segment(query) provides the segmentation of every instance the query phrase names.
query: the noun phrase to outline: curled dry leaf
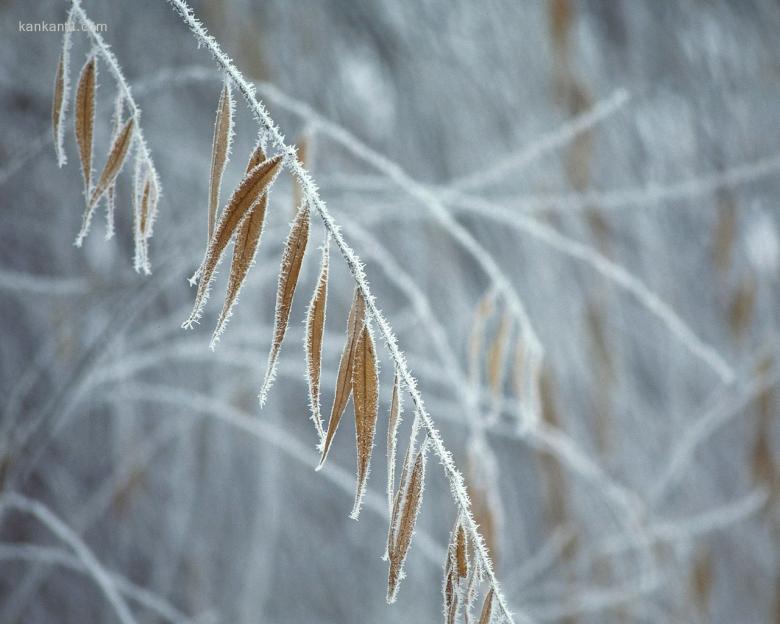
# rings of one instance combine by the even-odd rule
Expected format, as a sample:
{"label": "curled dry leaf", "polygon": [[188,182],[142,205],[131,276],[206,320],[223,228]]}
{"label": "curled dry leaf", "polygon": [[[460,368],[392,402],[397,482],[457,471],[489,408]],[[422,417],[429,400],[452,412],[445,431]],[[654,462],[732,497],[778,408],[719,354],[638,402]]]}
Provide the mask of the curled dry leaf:
{"label": "curled dry leaf", "polygon": [[376,427],[378,403],[378,366],[373,338],[368,322],[364,324],[355,347],[355,356],[352,379],[352,389],[355,412],[357,459],[357,484],[356,495],[351,517],[357,520],[364,494],[367,480]]}
{"label": "curled dry leaf", "polygon": [[329,256],[330,234],[328,234],[322,249],[321,263],[318,281],[307,311],[305,348],[307,368],[310,404],[312,416],[319,439],[320,451],[325,437],[320,410],[320,384],[322,347],[326,315],[327,295],[329,271]]}
{"label": "curled dry leaf", "polygon": [[218,102],[213,138],[209,184],[208,225],[208,241],[211,240],[216,220],[222,179],[228,160],[233,133],[233,121],[234,101],[229,80],[226,79]]}
{"label": "curled dry leaf", "polygon": [[58,61],[55,77],[53,102],[52,107],[52,120],[53,138],[54,146],[58,164],[61,167],[65,165],[67,161],[64,150],[62,125],[67,104],[66,66],[66,50],[64,47]]}
{"label": "curled dry leaf", "polygon": [[428,446],[427,437],[418,451],[414,462],[414,466],[403,489],[399,502],[399,512],[396,526],[393,532],[393,544],[389,554],[390,563],[389,568],[387,596],[387,602],[392,603],[396,599],[400,581],[403,577],[403,567],[411,542],[419,510],[421,506]]}
{"label": "curled dry leaf", "polygon": [[[240,224],[236,237],[231,264],[225,301],[212,337],[210,348],[214,349],[225,328],[249,270],[253,264],[260,242],[263,230],[265,216],[268,204],[269,192],[266,192],[247,218]],[[247,173],[266,159],[265,152],[259,143],[250,156],[246,169]]]}
{"label": "curled dry leaf", "polygon": [[491,620],[494,591],[493,587],[491,587],[486,596],[483,606],[479,621],[479,624],[489,624]]}
{"label": "curled dry leaf", "polygon": [[81,229],[76,240],[76,245],[80,247],[88,232],[94,209],[101,198],[114,183],[124,164],[132,140],[135,120],[131,116],[115,137],[111,145],[105,165],[94,188],[83,216]]}
{"label": "curled dry leaf", "polygon": [[285,246],[280,271],[276,302],[275,319],[275,329],[265,377],[259,396],[261,406],[265,404],[271,386],[275,377],[279,354],[289,321],[295,291],[308,242],[310,225],[310,213],[308,205],[304,203],[300,207],[291,227]]}
{"label": "curled dry leaf", "polygon": [[204,306],[208,298],[210,286],[216,269],[228,244],[242,222],[272,185],[282,166],[282,155],[278,155],[264,161],[252,169],[245,177],[233,193],[216,226],[199,271],[200,278],[193,309],[189,317],[181,326],[186,329],[191,328],[199,320]]}
{"label": "curled dry leaf", "polygon": [[347,339],[340,360],[333,402],[324,444],[323,444],[320,462],[317,469],[321,468],[327,457],[334,437],[352,390],[352,376],[355,353],[355,346],[359,335],[365,322],[365,303],[361,291],[356,288],[347,323]]}
{"label": "curled dry leaf", "polygon": [[79,150],[80,161],[85,184],[85,196],[89,197],[89,192],[91,188],[91,177],[93,138],[95,111],[95,98],[97,71],[97,61],[95,56],[90,56],[82,69],[77,88],[75,103],[75,133]]}

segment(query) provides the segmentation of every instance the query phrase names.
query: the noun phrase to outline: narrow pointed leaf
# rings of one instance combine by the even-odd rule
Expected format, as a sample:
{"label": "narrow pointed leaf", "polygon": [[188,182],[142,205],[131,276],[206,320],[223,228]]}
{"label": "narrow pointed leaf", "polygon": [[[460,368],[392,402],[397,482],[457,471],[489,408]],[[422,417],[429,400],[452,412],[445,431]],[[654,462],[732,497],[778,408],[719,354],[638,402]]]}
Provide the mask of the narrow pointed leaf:
{"label": "narrow pointed leaf", "polygon": [[365,302],[360,291],[356,287],[354,297],[347,324],[347,339],[340,360],[333,402],[324,444],[318,469],[322,467],[327,457],[334,437],[352,390],[351,384],[356,342],[365,320]]}
{"label": "narrow pointed leaf", "polygon": [[153,224],[156,217],[157,207],[159,199],[159,186],[156,173],[148,164],[143,167],[144,171],[136,199],[135,252],[135,268],[137,272],[143,271],[147,275],[151,273],[151,267],[149,261],[149,240],[151,236]]}
{"label": "narrow pointed leaf", "polygon": [[82,220],[82,225],[76,240],[76,245],[80,247],[89,230],[92,215],[97,204],[103,195],[114,182],[124,164],[133,137],[134,123],[134,118],[130,117],[115,137],[110,148],[106,163],[93,190]]}
{"label": "narrow pointed leaf", "polygon": [[216,221],[222,179],[228,160],[233,133],[233,118],[234,102],[229,80],[226,80],[221,93],[217,109],[213,138],[209,184],[208,225],[208,241],[211,240]]}
{"label": "narrow pointed leaf", "polygon": [[356,424],[357,470],[357,485],[355,501],[351,515],[354,520],[358,518],[369,472],[370,460],[373,447],[377,419],[378,399],[378,367],[374,342],[369,325],[365,322],[356,344],[352,380],[352,387]]}
{"label": "narrow pointed leaf", "polygon": [[328,233],[322,251],[322,256],[318,281],[307,311],[305,348],[311,412],[318,436],[320,446],[324,443],[325,433],[323,428],[320,407],[320,384],[322,347],[326,315],[327,295],[329,271],[329,253],[330,237]]}
{"label": "narrow pointed leaf", "polygon": [[486,596],[479,621],[479,624],[489,624],[491,619],[492,611],[492,606],[493,602],[494,592],[493,588],[491,587]]}
{"label": "narrow pointed leaf", "polygon": [[[210,347],[214,349],[226,326],[249,270],[254,263],[255,257],[261,240],[270,192],[266,192],[245,220],[240,224],[236,236],[230,270],[226,295],[222,310],[212,337]],[[263,149],[258,145],[251,154],[246,170],[247,173],[266,159]]]}
{"label": "narrow pointed leaf", "polygon": [[456,557],[458,576],[461,578],[465,578],[468,574],[468,555],[467,551],[468,545],[465,529],[461,522],[459,524],[456,536]]}
{"label": "narrow pointed leaf", "polygon": [[261,163],[250,171],[236,189],[224,210],[216,226],[199,271],[200,278],[192,312],[186,321],[182,324],[182,328],[190,328],[199,320],[204,306],[208,298],[210,286],[216,269],[228,244],[242,221],[272,185],[282,166],[282,155],[277,155]]}
{"label": "narrow pointed leaf", "polygon": [[395,541],[390,556],[390,562],[388,579],[387,598],[388,603],[395,602],[400,582],[403,577],[403,567],[411,542],[419,510],[421,506],[428,444],[427,438],[417,453],[413,468],[405,485],[400,504],[401,508],[398,524],[395,534]]}
{"label": "narrow pointed leaf", "polygon": [[93,136],[95,113],[95,98],[97,71],[97,62],[95,56],[90,56],[82,69],[77,88],[74,113],[75,133],[79,150],[82,172],[85,184],[85,196],[88,196],[91,188],[91,179]]}
{"label": "narrow pointed leaf", "polygon": [[456,572],[452,564],[451,558],[449,556],[445,570],[445,577],[443,589],[444,606],[443,610],[447,624],[455,624],[457,617],[459,598],[459,594],[456,587],[457,582],[456,577]]}
{"label": "narrow pointed leaf", "polygon": [[289,321],[295,291],[308,242],[310,223],[310,214],[308,205],[304,203],[300,208],[292,225],[286,242],[281,265],[277,294],[275,317],[275,329],[264,381],[259,396],[261,406],[265,404],[271,386],[275,377],[279,354]]}

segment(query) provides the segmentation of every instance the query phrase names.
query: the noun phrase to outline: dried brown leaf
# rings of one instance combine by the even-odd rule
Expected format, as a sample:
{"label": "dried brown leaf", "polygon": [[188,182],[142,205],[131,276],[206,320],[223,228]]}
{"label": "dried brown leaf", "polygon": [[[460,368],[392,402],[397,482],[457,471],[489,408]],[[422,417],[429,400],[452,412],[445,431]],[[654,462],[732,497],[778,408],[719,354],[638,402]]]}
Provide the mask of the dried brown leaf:
{"label": "dried brown leaf", "polygon": [[95,56],[90,56],[87,60],[81,71],[76,93],[74,117],[75,125],[75,133],[79,150],[80,161],[85,184],[85,196],[88,196],[91,188],[91,179],[93,136],[95,113],[95,98],[97,71],[97,61]]}
{"label": "dried brown leaf", "polygon": [[228,160],[233,133],[233,119],[234,101],[229,80],[226,80],[220,95],[217,110],[213,138],[209,185],[208,226],[208,242],[211,239],[216,221],[222,179]]}
{"label": "dried brown leaf", "polygon": [[494,589],[491,587],[486,596],[483,606],[479,621],[479,624],[489,624],[491,618],[492,612],[492,608],[494,593]]}
{"label": "dried brown leaf", "polygon": [[285,246],[280,270],[275,313],[275,330],[264,381],[259,396],[261,406],[265,404],[271,386],[275,377],[279,354],[289,321],[295,291],[308,242],[310,223],[310,213],[308,205],[304,203],[300,207],[291,227]]}
{"label": "dried brown leaf", "polygon": [[[270,193],[266,192],[247,218],[241,222],[236,235],[225,300],[211,340],[211,348],[214,349],[226,326],[249,270],[253,264],[260,243]],[[263,148],[258,144],[250,156],[246,169],[247,173],[266,158]]]}
{"label": "dried brown leaf", "polygon": [[185,328],[191,328],[199,319],[209,295],[210,285],[217,267],[228,244],[242,222],[272,185],[282,166],[282,155],[278,155],[264,161],[251,170],[244,178],[232,195],[217,224],[198,273],[200,277],[193,309],[187,320],[181,325]]}
{"label": "dried brown leaf", "polygon": [[135,224],[135,271],[142,271],[148,275],[151,271],[148,255],[149,238],[151,237],[153,223],[156,216],[157,206],[159,198],[159,186],[156,173],[147,162],[143,168],[143,174],[139,171],[135,172],[140,176],[137,182],[141,185],[137,190]]}
{"label": "dried brown leaf", "polygon": [[149,220],[152,192],[152,181],[150,177],[147,177],[142,192],[140,208],[140,233],[142,238],[146,238]]}
{"label": "dried brown leaf", "polygon": [[367,480],[376,427],[378,403],[378,368],[373,337],[369,325],[365,322],[355,347],[355,356],[352,379],[352,389],[355,412],[357,459],[357,487],[355,500],[351,516],[354,520],[358,518]]}
{"label": "dried brown leaf", "polygon": [[108,152],[108,157],[90,198],[89,203],[90,208],[94,208],[98,201],[113,183],[124,165],[127,158],[127,153],[133,140],[133,130],[135,127],[135,119],[131,116],[115,137]]}
{"label": "dried brown leaf", "polygon": [[322,249],[322,256],[318,281],[309,305],[306,318],[306,333],[305,348],[308,378],[310,406],[320,445],[324,443],[325,433],[323,428],[320,407],[320,384],[322,347],[326,315],[327,295],[329,271],[329,255],[330,235],[328,234]]}
{"label": "dried brown leaf", "polygon": [[114,183],[124,164],[132,141],[135,121],[133,117],[130,117],[114,138],[110,147],[106,162],[97,183],[94,187],[82,219],[82,225],[76,240],[76,245],[80,247],[88,232],[94,210],[98,202]]}
{"label": "dried brown leaf", "polygon": [[365,303],[361,291],[356,288],[347,323],[347,339],[341,356],[334,395],[334,401],[332,407],[325,439],[318,468],[319,470],[325,462],[338,426],[352,391],[352,386],[351,382],[355,355],[355,346],[365,320]]}
{"label": "dried brown leaf", "polygon": [[461,578],[465,578],[468,574],[468,547],[467,536],[462,522],[459,520],[455,533],[455,540],[454,544],[455,548],[455,559],[458,577]]}
{"label": "dried brown leaf", "polygon": [[52,108],[52,125],[55,153],[57,158],[58,166],[62,167],[66,162],[63,143],[63,133],[61,128],[67,103],[66,96],[65,57],[66,52],[64,48],[60,55],[55,76],[54,92]]}
{"label": "dried brown leaf", "polygon": [[445,615],[447,624],[455,624],[457,617],[459,602],[459,594],[457,587],[456,571],[452,565],[452,559],[448,557],[445,569],[445,579],[443,588],[444,606],[443,611]]}
{"label": "dried brown leaf", "polygon": [[390,551],[390,559],[387,594],[388,603],[395,602],[400,582],[403,577],[403,567],[411,542],[419,510],[421,506],[424,481],[428,442],[427,437],[417,453],[413,468],[404,487],[399,504],[401,508],[394,534],[394,542]]}

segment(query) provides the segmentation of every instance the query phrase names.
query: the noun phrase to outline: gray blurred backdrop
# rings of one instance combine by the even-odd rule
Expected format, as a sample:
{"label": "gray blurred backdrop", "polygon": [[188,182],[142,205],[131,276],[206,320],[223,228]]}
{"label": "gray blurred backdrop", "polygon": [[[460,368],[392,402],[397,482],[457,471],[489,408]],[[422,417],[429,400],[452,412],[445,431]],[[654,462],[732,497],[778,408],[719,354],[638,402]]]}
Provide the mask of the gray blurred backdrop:
{"label": "gray blurred backdrop", "polygon": [[[196,11],[249,78],[290,141],[309,135],[309,165],[335,218],[358,253],[455,460],[470,476],[509,605],[537,622],[780,622],[777,399],[780,149],[780,5],[775,1],[542,1],[215,0],[193,3]],[[102,206],[83,248],[73,247],[84,204],[71,118],[67,119],[68,166],[58,170],[50,136],[52,84],[62,38],[58,34],[19,32],[19,22],[64,21],[67,1],[0,1],[0,216],[0,467],[0,622],[113,622],[118,617],[73,545],[89,548],[140,622],[439,622],[444,548],[456,514],[439,464],[431,457],[423,507],[397,604],[385,605],[385,427],[393,371],[383,348],[379,428],[367,503],[358,523],[350,520],[355,459],[350,407],[327,466],[316,474],[315,435],[309,419],[301,323],[316,275],[322,227],[316,218],[275,387],[262,412],[256,401],[270,342],[280,252],[295,206],[288,176],[274,187],[259,257],[224,338],[213,354],[207,346],[224,290],[224,267],[201,325],[192,333],[180,329],[195,296],[186,281],[203,255],[212,128],[221,79],[210,58],[163,0],[83,0],[85,11],[101,24],[142,107],[144,131],[161,176],[163,195],[151,249],[152,277],[133,272],[129,177],[122,175],[117,192],[117,236],[106,242]],[[485,258],[506,278],[545,351],[538,382],[514,384],[513,350],[524,338],[504,296],[485,320],[483,348],[470,356],[478,301],[492,289]],[[343,262],[334,250],[324,355],[323,406],[328,412],[352,286]],[[237,184],[258,129],[243,102],[237,102],[236,138],[222,198]],[[441,198],[446,213],[438,214],[365,158],[355,140],[400,166],[420,186]],[[104,66],[99,75],[96,164],[106,151],[115,86]],[[90,46],[86,35],[75,34],[70,75],[73,82]],[[538,422],[524,415],[539,391]]]}

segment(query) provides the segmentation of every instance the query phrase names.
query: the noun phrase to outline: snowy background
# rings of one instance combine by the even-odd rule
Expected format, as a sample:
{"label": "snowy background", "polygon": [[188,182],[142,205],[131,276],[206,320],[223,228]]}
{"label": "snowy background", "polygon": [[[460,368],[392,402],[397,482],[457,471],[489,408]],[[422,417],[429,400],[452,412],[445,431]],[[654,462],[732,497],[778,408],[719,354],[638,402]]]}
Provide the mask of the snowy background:
{"label": "snowy background", "polygon": [[[769,0],[668,2],[548,1],[211,0],[192,5],[248,78],[290,141],[309,136],[308,164],[334,217],[361,258],[442,435],[473,486],[509,606],[536,622],[774,622],[780,617],[780,528],[777,403],[780,254],[778,196],[780,192],[780,5]],[[456,514],[442,470],[432,457],[421,516],[397,604],[385,605],[385,430],[393,369],[382,347],[379,427],[367,503],[358,523],[350,520],[355,459],[350,406],[326,467],[316,474],[316,438],[309,417],[302,344],[305,307],[315,281],[323,229],[316,216],[275,387],[262,412],[256,398],[267,362],[281,249],[295,208],[292,184],[285,174],[273,188],[261,250],[231,323],[214,354],[207,347],[226,281],[224,267],[201,325],[193,333],[179,329],[194,300],[187,281],[203,255],[211,137],[221,78],[209,57],[164,0],[83,0],[84,10],[101,24],[142,109],[144,130],[164,191],[151,248],[152,277],[134,273],[130,181],[125,172],[117,189],[117,236],[106,242],[102,205],[83,248],[73,247],[84,204],[71,118],[67,119],[68,166],[58,170],[50,136],[52,85],[61,42],[58,34],[19,32],[19,22],[64,22],[67,1],[0,2],[0,183],[2,190],[0,241],[0,622],[113,622],[118,617],[78,550],[91,551],[139,622],[440,622],[443,552]],[[329,409],[352,288],[351,277],[334,249],[324,354],[323,405]],[[239,180],[258,129],[243,102],[237,102],[235,154],[226,174],[222,200]],[[95,160],[103,162],[116,86],[104,64],[99,70]],[[74,82],[91,42],[74,34],[70,78]],[[532,357],[514,358],[537,338],[544,355],[535,380]],[[503,285],[486,315],[478,305]]]}

